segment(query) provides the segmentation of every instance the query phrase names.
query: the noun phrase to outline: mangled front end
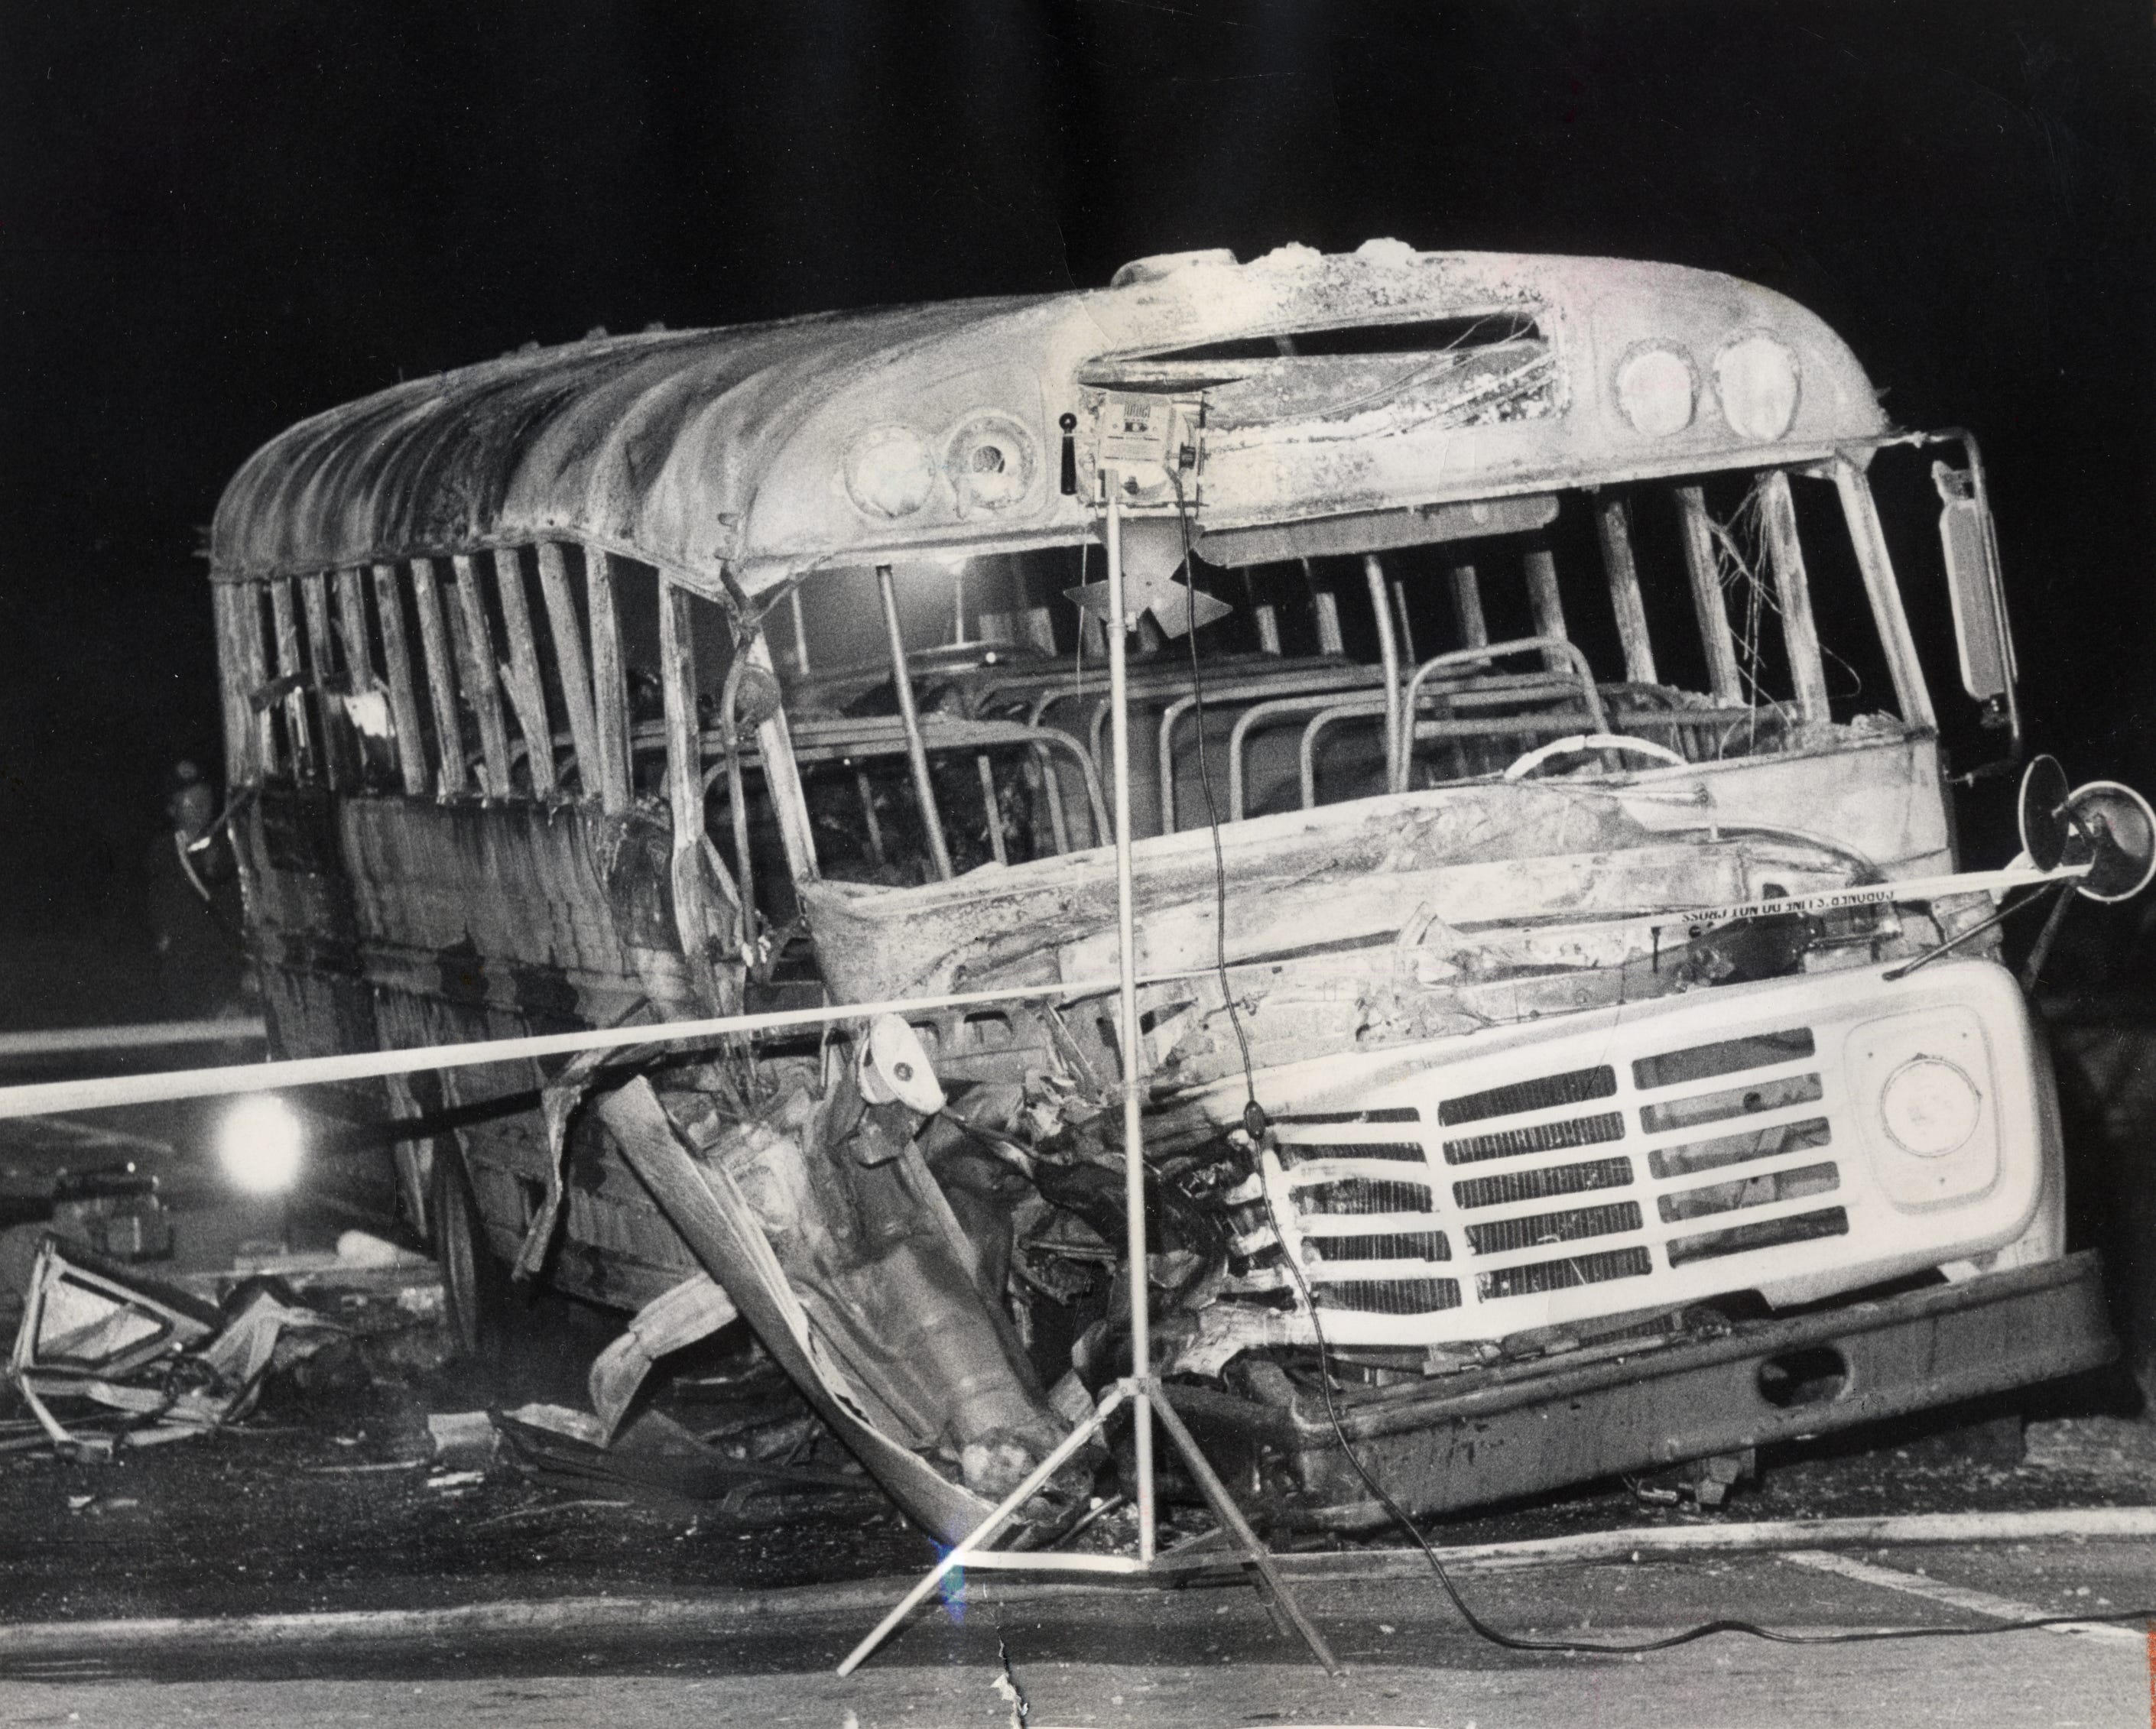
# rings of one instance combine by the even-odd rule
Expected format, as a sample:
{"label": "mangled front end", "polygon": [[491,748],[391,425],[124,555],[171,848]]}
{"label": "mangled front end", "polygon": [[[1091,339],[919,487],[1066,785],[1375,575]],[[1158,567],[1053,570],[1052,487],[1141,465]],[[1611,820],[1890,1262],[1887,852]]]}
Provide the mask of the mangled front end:
{"label": "mangled front end", "polygon": [[[1613,791],[1467,787],[1246,823],[1227,833],[1224,894],[1203,832],[1139,849],[1140,955],[1157,1369],[1188,1384],[1194,1420],[1280,1518],[1351,1526],[1377,1516],[1320,1427],[1318,1345],[1366,1423],[1407,1437],[1394,1491],[1420,1509],[1474,1502],[1996,1391],[2107,1357],[2092,1268],[2062,1261],[2057,1127],[2025,1006],[2010,977],[1988,960],[1953,958],[1901,978],[1897,966],[1979,916],[1970,900],[1691,924],[1676,909],[1799,896],[1864,880],[1851,856],[1783,831],[1649,826]],[[1038,1384],[1071,1372],[1092,1393],[1122,1372],[1128,1341],[1113,998],[1077,995],[993,1013],[957,1009],[920,1021],[952,1104],[914,1143],[969,1246],[980,1297],[1013,1321]],[[846,997],[880,998],[1097,978],[1111,970],[1111,882],[1100,855],[1080,855],[907,891],[824,883],[808,893],[824,969]],[[1940,1284],[1891,1299],[1861,1376],[1797,1408],[1755,1393],[1697,1413],[1698,1353],[1765,1387],[1790,1351],[1774,1313],[1845,1292]],[[1548,1375],[1593,1359],[1635,1408],[1625,1424],[1550,1424],[1542,1398],[1581,1399]],[[1467,1469],[1491,1398],[1563,1434],[1486,1470]],[[1843,754],[1842,773],[1876,777],[1881,803],[1912,766],[1899,751]],[[1253,1094],[1266,1127],[1244,1131]],[[889,1285],[853,1287],[873,1307]]]}

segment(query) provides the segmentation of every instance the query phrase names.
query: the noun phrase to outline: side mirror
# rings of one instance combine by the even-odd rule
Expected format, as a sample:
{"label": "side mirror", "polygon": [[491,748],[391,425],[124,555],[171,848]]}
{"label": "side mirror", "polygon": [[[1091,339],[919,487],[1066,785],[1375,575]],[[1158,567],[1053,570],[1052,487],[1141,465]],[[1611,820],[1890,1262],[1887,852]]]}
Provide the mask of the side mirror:
{"label": "side mirror", "polygon": [[2019,731],[2014,688],[2015,670],[1993,526],[1973,449],[1969,468],[1957,469],[1943,461],[1934,461],[1931,474],[1943,503],[1939,523],[1963,685],[1970,696],[1985,705],[1985,725]]}

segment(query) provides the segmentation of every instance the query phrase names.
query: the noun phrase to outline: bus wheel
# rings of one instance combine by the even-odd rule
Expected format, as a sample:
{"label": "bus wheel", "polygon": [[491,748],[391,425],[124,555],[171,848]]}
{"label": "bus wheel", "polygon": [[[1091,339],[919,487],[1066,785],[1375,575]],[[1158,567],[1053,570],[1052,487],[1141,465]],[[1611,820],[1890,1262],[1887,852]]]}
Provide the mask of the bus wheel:
{"label": "bus wheel", "polygon": [[459,1357],[483,1361],[494,1356],[501,1347],[508,1276],[490,1248],[463,1157],[453,1141],[438,1145],[432,1162],[431,1207],[434,1252],[443,1278],[445,1318],[453,1351]]}

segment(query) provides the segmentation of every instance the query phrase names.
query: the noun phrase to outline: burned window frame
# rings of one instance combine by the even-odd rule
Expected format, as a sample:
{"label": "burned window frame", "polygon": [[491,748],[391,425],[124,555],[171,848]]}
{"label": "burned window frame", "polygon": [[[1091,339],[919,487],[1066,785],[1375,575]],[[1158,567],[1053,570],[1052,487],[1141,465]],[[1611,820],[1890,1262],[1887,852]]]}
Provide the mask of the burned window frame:
{"label": "burned window frame", "polygon": [[[332,570],[219,580],[217,587],[230,779],[274,778],[338,791],[393,791],[441,800],[591,802],[615,817],[635,806],[638,745],[623,633],[624,580],[631,567],[656,582],[665,767],[655,787],[677,828],[676,880],[689,882],[692,853],[752,906],[759,900],[740,823],[706,817],[715,764],[735,782],[743,772],[699,717],[703,698],[689,608],[711,607],[731,636],[742,629],[734,599],[602,547],[567,538],[369,560]],[[1710,510],[1707,484],[1746,475],[1760,513],[1763,572],[1794,689],[1789,705],[1800,724],[1827,718],[1825,676],[1791,489],[1793,475],[1834,485],[1907,731],[1935,727],[1864,466],[1848,454],[1794,469],[1768,465],[1650,478],[1671,504],[1709,690],[1717,705],[1755,709],[1723,582],[1730,522]],[[1590,484],[1574,489],[1591,509],[1605,597],[1627,683],[1661,683],[1633,534],[1643,494]],[[1366,682],[1403,687],[1416,650],[1404,587],[1376,552],[1360,556],[1381,665],[1348,659],[1337,587],[1310,587],[1318,659],[1358,668]],[[753,757],[793,880],[820,875],[813,822],[790,731],[800,700],[791,687],[775,712],[758,723]],[[1551,552],[1520,539],[1521,582],[1549,671],[1578,654]],[[1462,648],[1493,648],[1481,587],[1489,572],[1464,557],[1443,577]],[[373,766],[338,698],[379,690],[390,713],[389,767]],[[978,618],[1038,646],[1055,620],[1019,595],[1018,611]],[[739,651],[777,680],[765,620],[780,607],[778,597],[752,613]],[[785,591],[795,680],[803,679],[808,640],[798,577]],[[1253,603],[1251,623],[1266,659],[1282,659],[1278,608]],[[1219,780],[1226,820],[1245,818],[1240,754]],[[1160,833],[1192,826],[1200,813],[1179,811],[1162,782]],[[1055,853],[1081,849],[1076,812],[1058,811]],[[907,724],[909,757],[959,749],[947,741],[922,740],[917,716]],[[1101,650],[1081,629],[1073,633],[1081,665]],[[1093,811],[1085,812],[1090,844],[1106,842]],[[1340,801],[1306,785],[1305,808]],[[944,829],[931,788],[921,817]],[[1159,754],[1170,761],[1176,713]],[[1098,752],[1076,744],[1099,774]],[[528,735],[544,726],[544,752]]]}

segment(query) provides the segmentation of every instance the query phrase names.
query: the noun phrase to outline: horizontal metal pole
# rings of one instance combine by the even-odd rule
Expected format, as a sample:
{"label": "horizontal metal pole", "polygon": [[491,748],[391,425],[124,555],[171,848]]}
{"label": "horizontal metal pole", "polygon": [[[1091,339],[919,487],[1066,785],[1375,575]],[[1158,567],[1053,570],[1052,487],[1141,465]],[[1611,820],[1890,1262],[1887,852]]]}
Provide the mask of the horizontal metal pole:
{"label": "horizontal metal pole", "polygon": [[64,1054],[78,1052],[152,1049],[190,1044],[264,1039],[266,1025],[260,1017],[236,1016],[225,1018],[0,1033],[0,1058]]}
{"label": "horizontal metal pole", "polygon": [[[704,1042],[797,1027],[864,1021],[883,1013],[922,1014],[957,1008],[1027,1000],[1068,1000],[1104,994],[1120,988],[1119,978],[1106,977],[939,995],[447,1044],[0,1087],[0,1120],[198,1097],[224,1095],[658,1044]],[[1846,888],[1776,901],[1627,914],[1577,923],[1634,926],[1722,922],[1731,918],[1932,900],[1939,896],[2079,878],[2089,867],[2076,864],[2051,872],[2017,870],[1974,872]],[[1151,985],[1212,977],[1215,968],[1202,967],[1142,976],[1137,983]],[[177,1024],[177,1025],[256,1027],[259,1022]],[[1273,964],[1259,959],[1229,962],[1230,968]]]}

